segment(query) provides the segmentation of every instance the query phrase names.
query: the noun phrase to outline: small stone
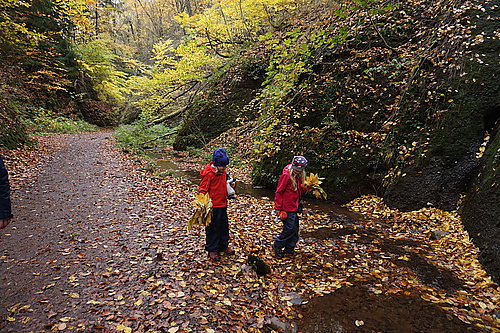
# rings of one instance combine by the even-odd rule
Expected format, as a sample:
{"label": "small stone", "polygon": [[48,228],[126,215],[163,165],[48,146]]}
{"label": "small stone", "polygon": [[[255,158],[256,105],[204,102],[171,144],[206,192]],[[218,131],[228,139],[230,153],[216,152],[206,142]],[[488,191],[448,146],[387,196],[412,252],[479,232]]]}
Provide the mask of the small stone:
{"label": "small stone", "polygon": [[439,240],[443,237],[449,234],[449,232],[440,230],[435,230],[431,232],[431,239],[435,240]]}

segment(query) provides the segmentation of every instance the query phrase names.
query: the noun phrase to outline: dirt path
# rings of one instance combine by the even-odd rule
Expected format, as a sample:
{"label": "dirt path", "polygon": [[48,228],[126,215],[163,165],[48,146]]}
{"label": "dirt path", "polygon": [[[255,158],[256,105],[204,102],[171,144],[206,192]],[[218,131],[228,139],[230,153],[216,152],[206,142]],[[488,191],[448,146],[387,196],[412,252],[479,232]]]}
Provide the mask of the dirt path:
{"label": "dirt path", "polygon": [[[12,193],[14,217],[11,229],[2,230],[0,238],[2,260],[0,264],[1,273],[0,284],[1,301],[0,316],[14,321],[3,323],[3,332],[23,332],[49,330],[54,324],[65,323],[58,320],[65,317],[87,322],[89,315],[85,302],[91,300],[96,288],[87,288],[104,281],[98,275],[106,272],[107,262],[113,258],[134,239],[138,236],[138,230],[127,229],[134,217],[139,215],[144,208],[130,195],[134,188],[133,182],[127,178],[127,171],[121,170],[127,162],[108,148],[109,132],[94,133],[62,137],[62,147],[52,156],[34,182]],[[7,309],[14,310],[6,314]],[[123,230],[130,230],[126,235]]]}
{"label": "dirt path", "polygon": [[[101,132],[58,137],[58,148],[33,177],[18,187],[15,179],[25,179],[23,175],[15,175],[12,196],[15,218],[9,227],[0,232],[0,333],[67,331],[102,332],[237,332],[263,326],[262,304],[258,299],[262,292],[262,285],[253,271],[241,271],[246,261],[242,242],[237,245],[241,253],[218,264],[208,261],[203,250],[204,234],[200,228],[188,234],[185,229],[195,186],[187,181],[177,177],[155,178],[142,169],[148,165],[141,162],[136,163],[113,146],[110,132]],[[247,201],[243,204],[249,209],[252,204]],[[245,228],[241,228],[241,233],[246,234]],[[237,232],[235,242],[239,242]]]}

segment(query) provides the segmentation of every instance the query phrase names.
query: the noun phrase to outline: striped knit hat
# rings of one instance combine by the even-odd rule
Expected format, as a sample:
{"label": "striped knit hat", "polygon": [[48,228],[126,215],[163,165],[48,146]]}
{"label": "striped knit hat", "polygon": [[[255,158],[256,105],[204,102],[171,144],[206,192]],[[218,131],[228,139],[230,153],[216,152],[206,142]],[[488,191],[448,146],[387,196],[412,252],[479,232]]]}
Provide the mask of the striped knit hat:
{"label": "striped knit hat", "polygon": [[303,171],[307,165],[308,162],[305,157],[301,156],[294,156],[294,157],[292,161],[292,168],[295,170],[299,171]]}

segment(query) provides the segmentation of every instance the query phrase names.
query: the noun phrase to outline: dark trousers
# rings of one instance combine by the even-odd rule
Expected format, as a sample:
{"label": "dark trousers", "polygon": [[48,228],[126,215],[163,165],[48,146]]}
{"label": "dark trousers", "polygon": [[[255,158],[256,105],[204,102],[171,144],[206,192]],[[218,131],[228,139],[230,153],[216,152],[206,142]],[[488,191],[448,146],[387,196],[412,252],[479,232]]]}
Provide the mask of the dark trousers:
{"label": "dark trousers", "polygon": [[284,249],[284,252],[293,252],[294,249],[299,239],[299,219],[297,213],[293,212],[288,212],[288,217],[283,223],[283,227],[282,231],[279,236],[275,239],[274,243],[274,247],[281,250]]}
{"label": "dark trousers", "polygon": [[209,252],[216,252],[225,250],[229,244],[229,229],[227,211],[227,207],[217,207],[212,209],[212,220],[210,225],[206,227],[206,241],[205,250]]}

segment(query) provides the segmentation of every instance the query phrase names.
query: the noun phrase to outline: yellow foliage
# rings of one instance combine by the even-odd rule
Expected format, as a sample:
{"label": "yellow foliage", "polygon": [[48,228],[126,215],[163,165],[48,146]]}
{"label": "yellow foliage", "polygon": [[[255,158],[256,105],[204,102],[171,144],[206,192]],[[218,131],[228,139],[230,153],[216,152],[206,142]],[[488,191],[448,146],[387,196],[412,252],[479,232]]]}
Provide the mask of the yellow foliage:
{"label": "yellow foliage", "polygon": [[325,191],[320,187],[321,182],[322,184],[321,178],[319,178],[318,174],[309,173],[311,174],[304,179],[304,185],[311,189],[312,193],[315,197],[319,199],[320,198],[326,199],[327,195]]}
{"label": "yellow foliage", "polygon": [[188,221],[188,231],[195,225],[207,226],[211,223],[212,209],[212,201],[208,194],[198,193],[195,199],[192,203],[195,208],[194,213]]}
{"label": "yellow foliage", "polygon": [[307,185],[305,186],[313,188],[311,187],[319,186],[322,182],[317,174],[310,173],[310,175],[308,176],[306,176],[306,178],[304,181],[304,185]]}

